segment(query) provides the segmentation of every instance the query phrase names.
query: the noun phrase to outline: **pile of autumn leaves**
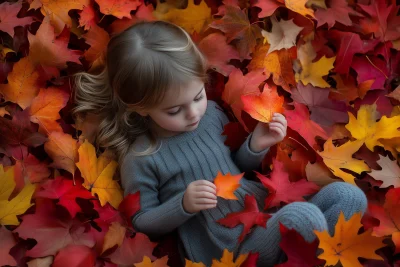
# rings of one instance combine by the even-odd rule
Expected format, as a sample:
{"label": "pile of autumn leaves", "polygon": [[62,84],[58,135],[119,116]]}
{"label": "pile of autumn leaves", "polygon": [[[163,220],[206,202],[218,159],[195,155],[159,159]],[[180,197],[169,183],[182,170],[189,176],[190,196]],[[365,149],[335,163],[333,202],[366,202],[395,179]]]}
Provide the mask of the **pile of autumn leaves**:
{"label": "pile of autumn leaves", "polygon": [[[69,74],[99,66],[109,38],[140,20],[166,20],[180,25],[190,33],[208,59],[213,90],[210,98],[221,99],[234,121],[225,126],[226,143],[233,149],[238,148],[257,121],[268,122],[272,112],[283,112],[288,120],[288,136],[270,151],[263,163],[263,174],[274,168],[268,176],[257,172],[256,176],[271,193],[265,201],[268,210],[295,201],[304,201],[303,196],[318,191],[320,187],[339,178],[364,189],[370,202],[368,212],[362,219],[358,213],[347,221],[340,217],[333,238],[327,232],[317,233],[318,239],[309,244],[294,231],[281,226],[282,240],[280,245],[288,256],[288,261],[278,266],[299,266],[334,265],[340,260],[343,266],[373,266],[378,262],[384,266],[393,266],[395,255],[400,252],[400,170],[397,160],[400,147],[400,88],[396,89],[400,71],[400,21],[395,1],[377,0],[289,0],[225,1],[221,6],[214,0],[190,2],[169,0],[162,3],[144,3],[138,0],[79,0],[73,1],[51,0],[30,0],[26,2],[0,3],[0,91],[1,101],[0,108],[0,265],[23,266],[113,266],[120,265],[141,266],[178,266],[166,256],[154,257],[156,243],[132,228],[129,219],[139,208],[140,192],[123,198],[116,172],[117,164],[109,150],[97,156],[93,145],[83,140],[88,128],[74,124],[68,113],[71,107]],[[259,211],[253,196],[247,196],[244,210],[217,222],[228,227],[244,226],[239,242],[244,240],[253,227],[265,227],[268,211]],[[225,250],[222,259],[213,259],[213,267],[232,266],[255,266],[258,254],[241,255],[234,260],[232,252]],[[219,196],[234,200],[234,192],[242,175],[235,177],[218,174],[215,181],[219,190]],[[186,266],[205,266],[201,263],[186,262]],[[324,251],[319,258],[315,257],[318,246]],[[83,132],[78,138],[76,128]]]}

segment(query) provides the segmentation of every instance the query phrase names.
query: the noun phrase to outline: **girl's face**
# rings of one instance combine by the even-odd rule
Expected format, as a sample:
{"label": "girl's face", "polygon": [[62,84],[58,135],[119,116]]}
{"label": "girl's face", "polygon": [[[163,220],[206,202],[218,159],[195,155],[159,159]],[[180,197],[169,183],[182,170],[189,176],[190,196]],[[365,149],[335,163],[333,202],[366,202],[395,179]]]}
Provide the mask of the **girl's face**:
{"label": "girl's face", "polygon": [[175,135],[184,132],[193,130],[197,128],[200,120],[206,111],[207,105],[207,99],[205,91],[204,84],[201,80],[196,79],[190,82],[184,87],[180,88],[180,90],[171,90],[167,91],[162,103],[157,107],[146,112],[151,118],[153,123],[150,128],[160,135],[166,137]]}

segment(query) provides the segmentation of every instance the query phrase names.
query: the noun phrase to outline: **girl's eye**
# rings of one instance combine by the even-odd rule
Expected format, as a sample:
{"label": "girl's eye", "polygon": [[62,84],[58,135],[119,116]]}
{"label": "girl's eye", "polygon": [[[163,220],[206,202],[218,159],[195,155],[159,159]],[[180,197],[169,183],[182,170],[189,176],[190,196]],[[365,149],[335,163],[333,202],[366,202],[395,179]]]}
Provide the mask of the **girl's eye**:
{"label": "girl's eye", "polygon": [[168,112],[169,115],[175,115],[179,113],[181,109],[179,108],[177,111],[173,112]]}
{"label": "girl's eye", "polygon": [[199,98],[195,99],[196,102],[201,101],[199,100],[203,99],[203,95],[202,94]]}

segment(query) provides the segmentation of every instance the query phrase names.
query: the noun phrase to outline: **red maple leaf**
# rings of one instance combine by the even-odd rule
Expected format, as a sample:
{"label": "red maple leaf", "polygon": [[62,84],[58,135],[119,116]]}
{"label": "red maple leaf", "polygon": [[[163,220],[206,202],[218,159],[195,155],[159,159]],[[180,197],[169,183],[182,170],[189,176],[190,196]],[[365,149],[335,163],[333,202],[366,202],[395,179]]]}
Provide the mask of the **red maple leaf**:
{"label": "red maple leaf", "polygon": [[81,267],[88,266],[95,266],[96,258],[94,251],[90,248],[84,245],[68,245],[68,246],[60,250],[57,254],[53,261],[52,266],[83,266]]}
{"label": "red maple leaf", "polygon": [[0,146],[7,152],[8,156],[11,156],[19,160],[21,160],[27,157],[28,152],[27,148],[31,146],[32,147],[36,147],[43,144],[46,140],[45,136],[35,131],[33,126],[30,121],[29,110],[15,112],[12,120],[0,117],[0,129],[1,135],[0,142]]}
{"label": "red maple leaf", "polygon": [[16,245],[17,243],[11,231],[7,230],[5,227],[1,227],[0,230],[0,242],[1,244],[0,249],[0,253],[1,265],[9,265],[13,266],[17,265],[17,263],[14,258],[10,255],[10,249]]}
{"label": "red maple leaf", "polygon": [[29,214],[22,217],[23,219],[21,225],[14,231],[18,233],[20,237],[24,239],[31,238],[36,240],[37,244],[30,250],[26,252],[26,256],[33,257],[44,257],[50,255],[55,255],[61,249],[71,244],[80,245],[91,247],[95,246],[95,241],[89,224],[84,224],[77,220],[70,218],[69,214],[58,209],[56,207],[50,199],[44,199],[40,202],[36,201],[36,212],[33,214]]}
{"label": "red maple leaf", "polygon": [[140,210],[140,192],[136,192],[135,194],[128,194],[119,205],[118,209],[121,213],[125,219],[129,226],[131,223],[131,218],[136,212]]}
{"label": "red maple leaf", "polygon": [[309,182],[305,179],[301,179],[297,181],[292,183],[289,181],[289,177],[288,173],[284,170],[283,163],[277,160],[273,159],[273,165],[274,167],[270,179],[259,173],[255,170],[256,175],[261,181],[264,186],[269,190],[269,194],[265,200],[265,209],[272,207],[279,206],[281,202],[290,203],[296,201],[305,201],[303,197],[307,195],[315,193],[319,190],[319,186],[311,182]]}
{"label": "red maple leaf", "polygon": [[239,242],[242,242],[245,236],[249,233],[251,229],[254,225],[258,225],[265,228],[267,220],[272,216],[270,215],[259,211],[256,200],[254,196],[246,195],[245,198],[245,207],[242,211],[230,213],[224,218],[217,220],[218,223],[227,227],[232,228],[240,224],[244,225],[243,231],[239,237]]}
{"label": "red maple leaf", "polygon": [[31,17],[18,18],[17,16],[22,6],[22,2],[12,3],[7,2],[3,2],[0,6],[0,31],[2,31],[7,32],[10,36],[14,36],[14,27],[19,26],[24,26],[33,22],[33,18]]}
{"label": "red maple leaf", "polygon": [[93,198],[90,192],[83,187],[81,180],[75,179],[76,184],[74,185],[72,180],[68,179],[65,177],[59,176],[52,180],[48,180],[41,186],[42,190],[36,193],[34,197],[41,197],[59,200],[58,204],[64,206],[69,212],[72,218],[74,218],[77,212],[81,212],[81,207],[76,203],[76,198],[81,198],[88,199]]}
{"label": "red maple leaf", "polygon": [[279,223],[280,227],[281,239],[280,246],[286,254],[288,258],[288,261],[281,264],[276,265],[275,267],[311,267],[318,266],[325,263],[325,261],[317,258],[316,253],[318,246],[319,241],[316,239],[311,243],[305,241],[304,237],[299,234],[296,230],[287,228],[281,223]]}

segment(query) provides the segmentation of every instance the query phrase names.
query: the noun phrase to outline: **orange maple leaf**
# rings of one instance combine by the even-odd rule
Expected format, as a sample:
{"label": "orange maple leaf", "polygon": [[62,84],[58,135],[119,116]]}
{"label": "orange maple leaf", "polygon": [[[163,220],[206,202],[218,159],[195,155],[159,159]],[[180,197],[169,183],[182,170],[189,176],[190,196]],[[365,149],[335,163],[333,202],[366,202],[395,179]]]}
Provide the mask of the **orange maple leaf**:
{"label": "orange maple leaf", "polygon": [[16,103],[24,109],[31,105],[32,101],[39,91],[39,88],[37,84],[37,81],[39,77],[39,73],[37,72],[33,63],[30,57],[26,57],[21,59],[16,63],[14,64],[12,72],[7,76],[8,84],[0,84],[0,93],[3,94],[6,100]]}
{"label": "orange maple leaf", "polygon": [[54,87],[50,87],[46,89],[41,88],[38,95],[32,102],[30,109],[31,121],[39,124],[39,132],[46,134],[55,131],[62,132],[62,127],[55,121],[61,118],[59,112],[67,103],[69,99],[69,94],[66,92]]}
{"label": "orange maple leaf", "polygon": [[153,262],[152,263],[150,258],[144,255],[143,260],[141,263],[137,263],[133,265],[136,267],[169,267],[169,265],[167,265],[168,257],[169,256],[165,256],[156,260],[156,261]]}
{"label": "orange maple leaf", "polygon": [[141,5],[141,1],[139,0],[96,0],[100,7],[100,12],[104,14],[105,15],[112,15],[120,19],[124,18],[122,17],[130,18],[130,12],[137,9],[137,7]]}
{"label": "orange maple leaf", "polygon": [[196,263],[195,263],[189,260],[185,259],[185,267],[206,267],[206,264],[205,266],[202,262]]}
{"label": "orange maple leaf", "polygon": [[64,169],[74,175],[75,169],[75,162],[78,157],[77,146],[77,140],[73,139],[71,135],[60,132],[53,132],[48,135],[49,140],[45,143],[44,148],[47,153],[53,160],[52,166],[56,168]]}
{"label": "orange maple leaf", "polygon": [[271,121],[273,113],[281,113],[285,110],[283,108],[284,98],[278,95],[276,90],[273,90],[266,85],[263,91],[260,95],[247,95],[241,96],[241,99],[244,104],[244,110],[252,116],[255,119],[266,123]]}
{"label": "orange maple leaf", "polygon": [[239,174],[235,175],[232,175],[229,173],[225,175],[218,171],[218,173],[215,179],[214,180],[214,184],[216,185],[217,189],[217,196],[227,199],[237,200],[238,199],[234,194],[235,190],[241,186],[239,182],[242,177],[243,177],[244,173]]}
{"label": "orange maple leaf", "polygon": [[358,260],[358,257],[372,259],[383,260],[383,258],[375,253],[376,250],[386,245],[383,242],[384,237],[375,237],[371,235],[372,229],[370,229],[362,234],[358,235],[359,230],[362,225],[360,222],[361,218],[361,214],[359,213],[354,214],[347,222],[342,211],[335,227],[335,233],[333,237],[331,237],[327,230],[321,232],[314,230],[320,242],[319,247],[325,251],[317,257],[326,260],[326,265],[335,265],[340,261],[344,267],[363,267]]}
{"label": "orange maple leaf", "polygon": [[224,249],[222,258],[219,261],[215,259],[212,260],[212,264],[211,267],[238,267],[247,259],[248,255],[249,254],[242,254],[237,257],[236,261],[233,260],[233,252],[231,252],[226,249]]}
{"label": "orange maple leaf", "polygon": [[112,222],[107,232],[104,237],[104,242],[102,248],[102,253],[108,249],[109,249],[116,245],[121,246],[124,240],[125,235],[126,231],[126,227],[122,226],[119,221],[115,221],[113,222]]}

